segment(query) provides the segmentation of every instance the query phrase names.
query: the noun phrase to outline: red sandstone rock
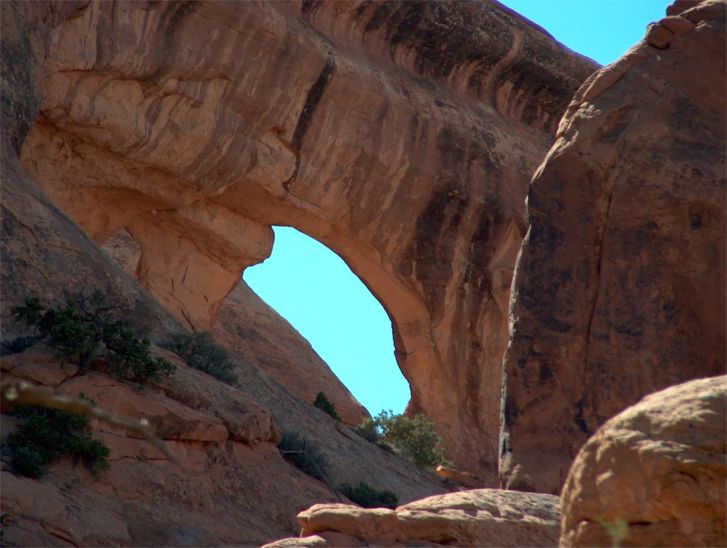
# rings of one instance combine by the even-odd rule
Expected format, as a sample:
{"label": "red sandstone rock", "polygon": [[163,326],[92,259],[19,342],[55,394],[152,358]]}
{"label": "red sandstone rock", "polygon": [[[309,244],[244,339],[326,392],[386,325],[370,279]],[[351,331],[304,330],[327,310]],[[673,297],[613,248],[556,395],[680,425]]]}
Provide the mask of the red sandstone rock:
{"label": "red sandstone rock", "polygon": [[606,423],[582,448],[571,469],[562,496],[562,527],[561,546],[601,546],[610,544],[610,538],[599,520],[615,523],[619,519],[628,523],[628,534],[621,546],[724,546],[727,533],[725,526],[725,485],[727,481],[727,440],[725,436],[725,424],[727,420],[727,376],[693,381],[650,395]]}
{"label": "red sandstone rock", "polygon": [[552,141],[552,132],[574,89],[596,66],[557,45],[550,37],[498,3],[434,2],[387,4],[352,2],[147,4],[94,2],[57,27],[44,71],[42,113],[23,146],[23,161],[47,194],[100,244],[125,227],[143,249],[136,276],[181,323],[209,330],[244,268],[267,257],[272,243],[271,224],[293,225],[339,253],[381,301],[393,319],[397,359],[412,388],[411,412],[425,412],[437,425],[456,464],[495,484],[502,356],[507,342],[507,313],[512,272],[524,228],[523,203],[531,173]]}
{"label": "red sandstone rock", "polygon": [[[316,505],[298,515],[298,520],[302,527],[301,538],[281,540],[266,546],[280,548],[287,546],[339,546],[338,541],[358,540],[359,544],[340,544],[340,546],[402,546],[406,545],[427,546],[455,545],[460,546],[556,546],[559,532],[558,498],[550,495],[530,494],[489,489],[479,489],[426,498],[400,507],[395,510],[381,509],[363,509],[349,505],[337,504]],[[332,531],[344,537],[326,538]]]}
{"label": "red sandstone rock", "polygon": [[[261,369],[304,401],[312,403],[319,392],[323,391],[335,406],[342,422],[350,426],[358,426],[369,414],[315,352],[307,341],[270,307],[263,302],[244,282],[240,282],[227,299],[220,312],[219,320],[214,330],[215,338],[237,355]],[[109,255],[130,275],[135,276],[141,253],[139,246],[127,231],[121,231],[112,236],[103,246]]]}
{"label": "red sandstone rock", "polygon": [[576,95],[560,125],[558,139],[535,174],[528,199],[529,228],[519,257],[511,310],[512,334],[504,364],[505,378],[501,471],[505,486],[558,494],[572,461],[583,443],[607,420],[648,393],[694,378],[724,373],[726,360],[725,187],[726,160],[725,47],[725,2],[708,1],[679,14],[694,27],[682,24],[666,49],[658,50],[642,42],[619,60],[587,80]]}

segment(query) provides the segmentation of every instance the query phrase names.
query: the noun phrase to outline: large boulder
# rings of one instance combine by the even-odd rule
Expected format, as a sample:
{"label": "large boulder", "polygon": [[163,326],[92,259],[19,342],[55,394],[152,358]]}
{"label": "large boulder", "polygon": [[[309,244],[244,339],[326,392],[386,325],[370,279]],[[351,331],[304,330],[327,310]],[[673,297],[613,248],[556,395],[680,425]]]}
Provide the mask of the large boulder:
{"label": "large boulder", "polygon": [[556,496],[489,489],[478,489],[425,498],[393,509],[365,509],[345,504],[318,504],[299,514],[298,520],[302,528],[300,539],[284,539],[268,545],[268,548],[290,546],[365,546],[400,545],[433,546],[448,545],[482,547],[557,546],[559,530],[558,500]]}
{"label": "large boulder", "polygon": [[727,481],[727,439],[725,432],[727,417],[727,376],[692,381],[652,394],[609,421],[586,443],[573,464],[562,494],[562,546],[607,546],[612,541],[607,529],[620,528],[626,535],[622,546],[724,546],[727,539],[725,492]]}
{"label": "large boulder", "polygon": [[581,87],[560,124],[557,141],[534,176],[528,198],[529,227],[518,262],[511,309],[512,335],[504,363],[504,394],[500,473],[507,487],[559,494],[572,460],[582,445],[605,421],[649,393],[691,379],[724,373],[727,361],[726,190],[727,160],[725,84],[726,6],[725,1],[681,2],[620,60],[592,76]]}

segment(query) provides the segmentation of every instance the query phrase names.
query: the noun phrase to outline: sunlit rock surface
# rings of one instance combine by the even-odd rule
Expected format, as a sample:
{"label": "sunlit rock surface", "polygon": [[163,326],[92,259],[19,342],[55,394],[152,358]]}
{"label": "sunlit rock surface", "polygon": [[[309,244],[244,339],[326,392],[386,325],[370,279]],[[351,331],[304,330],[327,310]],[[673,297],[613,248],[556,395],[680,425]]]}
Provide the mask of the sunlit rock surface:
{"label": "sunlit rock surface", "polygon": [[727,376],[692,381],[650,395],[606,423],[582,448],[569,474],[562,496],[563,513],[561,546],[598,546],[610,544],[610,538],[603,524],[624,522],[628,528],[621,546],[722,546],[727,538],[725,488],[727,480],[727,439],[724,434],[727,417]]}
{"label": "sunlit rock surface", "polygon": [[241,269],[267,258],[272,246],[271,224],[291,225],[316,238],[341,255],[381,301],[393,319],[397,359],[412,388],[411,411],[424,411],[437,425],[455,462],[493,485],[496,466],[502,355],[507,342],[507,309],[514,261],[525,229],[524,200],[532,172],[552,142],[552,133],[574,90],[597,67],[557,44],[547,34],[496,3],[216,2],[158,4],[97,2],[77,11],[54,30],[42,82],[43,99],[40,115],[23,146],[22,161],[50,197],[99,244],[125,228],[141,247],[137,278],[182,324],[209,329],[218,317],[225,298],[239,282]]}
{"label": "sunlit rock surface", "polygon": [[482,547],[556,546],[558,542],[559,524],[558,498],[554,496],[492,489],[477,489],[426,498],[391,510],[383,508],[369,509],[340,504],[318,504],[299,514],[298,520],[302,528],[300,539],[285,539],[269,544],[267,548],[292,546],[437,546],[448,545]]}

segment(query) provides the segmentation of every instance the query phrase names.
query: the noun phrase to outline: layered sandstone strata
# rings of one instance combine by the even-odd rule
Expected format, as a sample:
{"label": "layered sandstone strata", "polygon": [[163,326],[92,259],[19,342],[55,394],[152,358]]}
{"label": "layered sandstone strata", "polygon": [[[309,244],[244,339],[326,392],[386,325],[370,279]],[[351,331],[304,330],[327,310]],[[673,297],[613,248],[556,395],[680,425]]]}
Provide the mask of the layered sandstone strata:
{"label": "layered sandstone strata", "polygon": [[40,116],[23,146],[23,162],[49,196],[99,243],[125,228],[142,248],[136,276],[179,321],[194,328],[210,328],[245,267],[267,258],[272,244],[271,224],[293,225],[337,251],[378,297],[392,318],[398,363],[412,386],[411,411],[423,411],[436,423],[456,464],[493,483],[496,464],[502,355],[507,342],[507,312],[513,267],[525,226],[523,202],[532,171],[550,145],[554,129],[574,90],[596,66],[559,46],[547,35],[497,3],[239,2],[184,2],[164,3],[92,2],[68,17],[54,31],[42,83],[43,99]]}
{"label": "layered sandstone strata", "polygon": [[477,489],[430,497],[391,510],[383,508],[367,509],[341,504],[318,504],[299,514],[298,521],[302,528],[300,539],[285,539],[269,544],[267,548],[278,548],[298,546],[459,546],[485,547],[554,546],[558,543],[559,523],[558,498],[552,495],[511,492],[493,489]]}

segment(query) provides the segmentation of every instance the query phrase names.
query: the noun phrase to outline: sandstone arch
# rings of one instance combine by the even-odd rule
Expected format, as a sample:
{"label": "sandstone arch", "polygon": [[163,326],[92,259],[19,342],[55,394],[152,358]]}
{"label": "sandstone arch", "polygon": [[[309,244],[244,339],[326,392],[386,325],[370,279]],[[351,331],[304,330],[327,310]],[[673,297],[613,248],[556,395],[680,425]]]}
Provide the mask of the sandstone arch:
{"label": "sandstone arch", "polygon": [[[514,261],[525,228],[523,203],[531,174],[553,138],[551,133],[573,90],[595,66],[559,48],[552,39],[499,5],[425,3],[416,9],[364,3],[202,3],[141,4],[101,2],[87,4],[58,26],[46,64],[41,114],[24,143],[21,159],[47,194],[99,243],[126,227],[143,248],[137,277],[179,319],[194,327],[209,327],[244,267],[260,261],[271,251],[271,224],[290,224],[338,252],[391,313],[398,361],[412,386],[412,406],[433,418],[457,464],[492,482],[497,459],[501,358],[507,342],[507,305]],[[447,52],[432,49],[435,36],[455,32],[461,39]]]}

